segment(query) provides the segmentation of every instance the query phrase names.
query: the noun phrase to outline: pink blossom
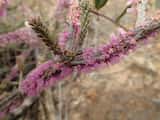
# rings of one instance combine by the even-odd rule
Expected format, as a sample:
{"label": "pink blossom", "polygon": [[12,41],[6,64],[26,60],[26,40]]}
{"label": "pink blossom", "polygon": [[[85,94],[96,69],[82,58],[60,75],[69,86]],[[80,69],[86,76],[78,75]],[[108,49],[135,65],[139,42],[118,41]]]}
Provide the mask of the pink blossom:
{"label": "pink blossom", "polygon": [[79,4],[77,0],[74,0],[70,6],[69,10],[68,19],[70,21],[74,24],[80,24],[80,14],[81,12]]}
{"label": "pink blossom", "polygon": [[94,55],[95,53],[94,48],[86,48],[83,52],[82,56],[83,56],[84,61],[85,59],[85,63],[89,65],[90,64],[94,64],[95,63],[95,59]]}
{"label": "pink blossom", "polygon": [[70,36],[70,33],[67,31],[60,33],[58,43],[59,41],[59,44],[62,50],[64,49],[67,42]]}
{"label": "pink blossom", "polygon": [[35,46],[37,44],[39,44],[37,36],[33,33],[33,31],[27,28],[23,28],[16,30],[17,31],[7,33],[0,36],[0,47],[5,47],[6,45],[16,43],[16,44],[19,43],[26,43],[30,45]]}
{"label": "pink blossom", "polygon": [[57,4],[55,14],[55,18],[56,16],[57,21],[64,21],[64,20],[66,16],[66,11],[68,13],[69,8],[71,4],[71,0],[57,0]]}
{"label": "pink blossom", "polygon": [[60,24],[64,24],[66,19],[69,24],[65,25],[65,30],[60,33],[59,35],[58,42],[59,40],[59,45],[60,45],[62,49],[66,48],[67,45],[72,43],[67,43],[68,39],[70,39],[74,45],[73,44],[73,48],[78,42],[77,41],[79,37],[81,31],[80,27],[81,22],[80,20],[81,12],[78,0],[59,0],[57,6],[56,17],[58,21]]}
{"label": "pink blossom", "polygon": [[155,32],[147,33],[147,37],[142,38],[138,39],[135,39],[134,36],[136,35],[136,31],[134,31],[126,32],[121,29],[122,30],[118,30],[119,32],[119,34],[117,36],[113,34],[111,35],[111,39],[109,44],[106,44],[99,47],[97,49],[93,48],[88,48],[84,50],[83,51],[82,55],[83,59],[83,64],[78,65],[77,69],[78,69],[83,72],[90,71],[94,70],[100,67],[106,65],[104,66],[111,65],[117,63],[123,58],[131,52],[135,50],[138,46],[138,42],[141,41],[143,42],[147,40],[151,37],[156,35],[157,33]]}
{"label": "pink blossom", "polygon": [[37,95],[45,89],[54,85],[56,81],[64,79],[66,77],[72,73],[73,69],[69,67],[65,66],[64,65],[59,63],[55,63],[51,60],[48,61],[39,66],[28,74],[25,80],[23,80],[20,86],[22,92],[30,96],[35,96]]}
{"label": "pink blossom", "polygon": [[79,0],[73,0],[71,5],[70,6],[68,16],[68,20],[73,27],[76,39],[77,39],[80,33],[80,29],[81,21],[80,22],[81,11],[78,1]]}
{"label": "pink blossom", "polygon": [[8,0],[0,0],[0,16],[5,16],[6,15],[6,11],[8,4]]}

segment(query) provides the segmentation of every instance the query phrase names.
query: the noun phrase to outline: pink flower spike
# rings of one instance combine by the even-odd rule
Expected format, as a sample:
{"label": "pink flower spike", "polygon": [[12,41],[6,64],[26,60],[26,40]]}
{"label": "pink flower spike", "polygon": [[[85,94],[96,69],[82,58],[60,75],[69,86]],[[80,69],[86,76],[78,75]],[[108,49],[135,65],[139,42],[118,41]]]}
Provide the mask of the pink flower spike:
{"label": "pink flower spike", "polygon": [[83,56],[82,54],[84,61],[85,59],[86,64],[90,65],[88,64],[94,64],[95,61],[94,56],[95,53],[93,48],[86,48],[83,52]]}
{"label": "pink flower spike", "polygon": [[67,31],[60,33],[58,43],[60,45],[61,49],[64,49],[67,42],[70,36],[70,33]]}
{"label": "pink flower spike", "polygon": [[0,17],[3,16],[7,15],[6,14],[6,10],[8,5],[8,0],[0,0]]}
{"label": "pink flower spike", "polygon": [[54,85],[58,80],[62,80],[67,76],[71,75],[71,74],[73,70],[72,68],[65,66],[62,64],[58,63],[54,63],[54,62],[50,60],[40,65],[32,71],[27,75],[25,80],[22,81],[20,85],[20,89],[21,91],[29,96],[34,96],[38,95],[45,89]]}
{"label": "pink flower spike", "polygon": [[117,44],[118,39],[116,35],[113,33],[110,35],[110,38],[112,42],[112,44]]}

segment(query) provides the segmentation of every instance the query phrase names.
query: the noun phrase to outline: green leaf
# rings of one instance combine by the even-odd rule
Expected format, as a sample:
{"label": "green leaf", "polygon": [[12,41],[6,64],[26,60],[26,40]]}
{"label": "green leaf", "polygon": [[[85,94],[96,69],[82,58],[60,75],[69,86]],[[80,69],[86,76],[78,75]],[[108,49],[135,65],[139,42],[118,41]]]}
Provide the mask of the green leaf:
{"label": "green leaf", "polygon": [[94,0],[95,2],[95,7],[96,9],[100,9],[100,8],[104,7],[104,6],[107,2],[109,0]]}

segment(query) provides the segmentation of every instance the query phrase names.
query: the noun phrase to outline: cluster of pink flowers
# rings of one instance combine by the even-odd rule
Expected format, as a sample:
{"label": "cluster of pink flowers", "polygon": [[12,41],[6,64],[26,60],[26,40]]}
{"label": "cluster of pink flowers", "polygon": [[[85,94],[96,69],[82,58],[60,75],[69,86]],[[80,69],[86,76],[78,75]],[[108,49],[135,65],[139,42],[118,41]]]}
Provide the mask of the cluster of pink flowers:
{"label": "cluster of pink flowers", "polygon": [[71,3],[72,0],[57,0],[56,11],[55,12],[55,16],[58,22],[59,22],[63,23],[65,19],[66,15],[66,12],[67,14],[70,7]]}
{"label": "cluster of pink flowers", "polygon": [[55,63],[51,60],[48,61],[39,66],[28,74],[25,80],[23,80],[20,86],[21,89],[23,93],[24,93],[30,96],[35,96],[37,95],[45,89],[54,85],[56,81],[61,80],[62,80],[69,75],[71,75],[71,74],[73,70],[72,68],[65,66],[64,65],[59,63]]}
{"label": "cluster of pink flowers", "polygon": [[[63,50],[67,45],[68,40],[72,40],[74,45],[76,45],[78,43],[78,39],[81,31],[81,23],[80,19],[81,15],[81,10],[79,5],[78,0],[73,0],[68,3],[69,6],[67,14],[67,23],[69,24],[65,25],[65,29],[64,27],[65,30],[59,34],[59,39],[58,37],[59,44],[62,48]],[[63,8],[63,3],[62,6]]]}
{"label": "cluster of pink flowers", "polygon": [[0,16],[5,16],[6,15],[6,11],[8,4],[8,0],[0,0]]}
{"label": "cluster of pink flowers", "polygon": [[136,40],[132,39],[134,38],[126,32],[121,29],[119,32],[119,35],[117,36],[113,34],[111,36],[111,42],[108,44],[103,45],[95,49],[96,48],[88,48],[84,50],[82,55],[84,60],[84,64],[81,65],[81,67],[78,67],[82,70],[80,71],[89,71],[95,69],[97,69],[97,67],[104,66],[117,63],[123,57],[128,54],[128,53],[136,48]]}
{"label": "cluster of pink flowers", "polygon": [[123,58],[129,54],[129,53],[133,51],[138,47],[138,43],[141,41],[146,43],[146,40],[150,38],[151,37],[155,36],[157,34],[156,32],[152,32],[147,34],[148,36],[144,38],[140,38],[136,39],[135,37],[136,33],[136,31],[134,31],[126,32],[121,29],[119,32],[119,34],[117,36],[113,34],[111,36],[111,40],[109,44],[106,44],[99,47],[95,49],[96,48],[88,48],[83,50],[82,56],[84,61],[83,64],[79,65],[78,64],[78,69],[83,72],[84,70],[85,72],[88,71],[94,70],[96,69],[103,66],[110,65],[117,63]]}
{"label": "cluster of pink flowers", "polygon": [[79,5],[78,0],[74,0],[71,5],[69,11],[68,18],[69,16],[69,21],[70,21],[72,26],[74,30],[75,35],[75,39],[78,39],[78,37],[80,33],[81,30],[80,29],[81,22],[80,19],[81,13],[81,9]]}
{"label": "cluster of pink flowers", "polygon": [[85,64],[88,65],[94,64],[96,60],[94,55],[95,53],[95,49],[93,48],[86,48],[83,52],[83,54],[82,54],[84,61],[85,59]]}
{"label": "cluster of pink flowers", "polygon": [[39,44],[40,43],[36,41],[39,41],[36,39],[38,39],[37,37],[30,29],[26,28],[22,28],[17,30],[16,31],[7,33],[0,36],[0,47],[5,47],[6,45],[16,43],[16,44],[20,43],[24,43],[29,44],[32,46],[37,45],[35,44]]}
{"label": "cluster of pink flowers", "polygon": [[71,35],[71,33],[67,31],[65,31],[59,34],[59,38],[58,43],[62,50],[64,50],[67,42]]}

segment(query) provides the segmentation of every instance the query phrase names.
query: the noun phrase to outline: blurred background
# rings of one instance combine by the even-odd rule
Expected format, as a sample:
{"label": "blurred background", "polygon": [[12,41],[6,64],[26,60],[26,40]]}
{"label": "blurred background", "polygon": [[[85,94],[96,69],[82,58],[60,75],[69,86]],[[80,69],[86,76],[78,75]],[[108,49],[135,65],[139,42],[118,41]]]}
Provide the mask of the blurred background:
{"label": "blurred background", "polygon": [[[149,41],[149,44],[141,45],[137,51],[131,54],[118,64],[92,72],[88,74],[76,74],[64,81],[60,82],[52,88],[49,89],[43,92],[39,99],[18,119],[23,120],[160,120],[160,52],[160,48],[159,35]],[[4,47],[0,47],[0,101],[8,97],[14,91],[18,88],[19,80],[25,78],[26,74],[37,65],[51,57],[51,54],[44,45],[38,46],[34,49],[25,44],[12,44]],[[1,17],[0,20],[0,35],[20,29],[24,27],[24,22],[29,18],[35,16],[41,16],[45,21],[49,22],[48,27],[52,29],[54,21],[54,13],[56,5],[56,0],[10,0],[8,8],[7,16]],[[110,22],[100,17],[91,14],[91,20],[85,44],[85,48],[90,46],[94,47],[108,42],[111,33],[117,33],[117,26]],[[126,6],[126,0],[109,0],[106,6],[101,9],[100,12],[111,17],[114,21],[122,12]],[[134,28],[137,20],[136,13],[127,13],[120,19],[119,23],[130,29]],[[156,15],[160,8],[160,0],[148,0],[147,9],[146,13],[149,18]],[[18,97],[15,103],[11,103],[17,106],[21,104],[23,98]],[[16,67],[18,70],[16,73],[12,73]],[[10,108],[5,111],[8,112]]]}

